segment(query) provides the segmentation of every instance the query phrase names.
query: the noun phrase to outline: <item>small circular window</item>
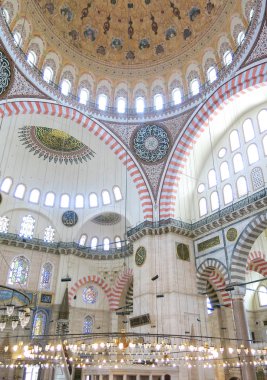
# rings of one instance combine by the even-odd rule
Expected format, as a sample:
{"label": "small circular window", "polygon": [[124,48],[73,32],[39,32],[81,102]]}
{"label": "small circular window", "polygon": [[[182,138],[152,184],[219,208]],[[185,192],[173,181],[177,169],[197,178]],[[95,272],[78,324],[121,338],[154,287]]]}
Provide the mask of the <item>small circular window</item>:
{"label": "small circular window", "polygon": [[226,148],[221,148],[218,153],[218,157],[221,158],[223,158],[225,156],[226,152]]}
{"label": "small circular window", "polygon": [[198,193],[202,193],[205,189],[205,186],[202,182],[200,185],[199,183],[198,190],[197,188]]}
{"label": "small circular window", "polygon": [[98,294],[97,290],[94,286],[90,285],[91,286],[87,286],[83,291],[83,295],[82,293],[84,303],[91,304],[97,303],[96,302]]}

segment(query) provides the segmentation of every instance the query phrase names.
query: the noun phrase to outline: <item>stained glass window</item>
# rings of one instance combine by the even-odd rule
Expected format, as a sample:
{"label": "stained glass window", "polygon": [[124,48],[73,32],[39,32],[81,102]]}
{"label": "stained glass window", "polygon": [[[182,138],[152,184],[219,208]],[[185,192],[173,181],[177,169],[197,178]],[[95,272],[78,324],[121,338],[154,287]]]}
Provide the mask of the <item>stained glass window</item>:
{"label": "stained glass window", "polygon": [[44,242],[53,243],[54,241],[55,229],[51,227],[53,226],[49,226],[45,228],[44,235]]}
{"label": "stained glass window", "polygon": [[43,265],[41,275],[40,287],[41,289],[50,290],[51,286],[52,272],[53,268],[51,263],[48,262]]}
{"label": "stained glass window", "polygon": [[96,194],[95,193],[91,193],[89,196],[89,207],[97,207],[98,205],[98,199]]}
{"label": "stained glass window", "polygon": [[87,235],[86,234],[82,234],[79,241],[79,245],[81,246],[85,246],[87,241]]}
{"label": "stained glass window", "polygon": [[91,249],[94,249],[94,251],[97,247],[98,242],[98,238],[97,237],[93,237],[91,240]]}
{"label": "stained glass window", "polygon": [[19,256],[14,259],[11,264],[9,273],[8,278],[8,283],[12,285],[15,284],[25,285],[27,281],[29,272],[29,261],[23,256]]}
{"label": "stained glass window", "polygon": [[92,333],[93,327],[93,318],[89,315],[85,317],[83,327],[83,333],[88,334]]}
{"label": "stained glass window", "polygon": [[110,195],[108,191],[107,190],[103,190],[102,193],[102,201],[104,205],[110,204],[111,202]]}
{"label": "stained glass window", "polygon": [[120,188],[118,186],[114,186],[113,189],[114,196],[116,201],[118,201],[122,199],[122,196]]}
{"label": "stained glass window", "polygon": [[33,235],[35,222],[34,218],[30,215],[23,217],[22,223],[21,224],[20,231],[19,235],[24,238],[28,238],[31,239]]}
{"label": "stained glass window", "polygon": [[82,296],[83,298],[84,303],[88,304],[92,304],[96,303],[97,299],[98,293],[97,289],[92,285],[90,285],[85,288],[84,288]]}
{"label": "stained glass window", "polygon": [[38,311],[35,315],[34,320],[32,334],[33,336],[37,336],[44,335],[45,331],[47,317],[44,311]]}
{"label": "stained glass window", "polygon": [[8,218],[5,216],[1,217],[0,218],[0,233],[6,233],[8,232],[9,218]]}
{"label": "stained glass window", "polygon": [[11,187],[13,182],[11,178],[7,177],[7,179],[6,177],[2,183],[1,187],[1,191],[6,192],[4,193],[9,193]]}
{"label": "stained glass window", "polygon": [[121,242],[121,238],[118,236],[116,236],[115,239],[115,244],[117,249],[120,249],[122,245]]}

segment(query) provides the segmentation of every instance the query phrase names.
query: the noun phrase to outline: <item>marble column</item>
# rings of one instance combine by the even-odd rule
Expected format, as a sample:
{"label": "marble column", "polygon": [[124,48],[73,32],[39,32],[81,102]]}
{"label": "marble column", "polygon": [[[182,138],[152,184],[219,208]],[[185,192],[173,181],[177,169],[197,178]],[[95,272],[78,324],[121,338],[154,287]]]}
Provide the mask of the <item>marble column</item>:
{"label": "marble column", "polygon": [[[238,346],[242,345],[245,347],[250,349],[249,334],[248,327],[244,305],[244,296],[246,291],[244,287],[235,287],[232,293],[232,298],[233,312],[236,331],[236,337],[239,341],[238,342]],[[241,350],[240,359],[242,364],[243,359],[247,364],[241,365],[242,379],[245,380],[256,380],[256,373],[255,369],[253,365],[249,364],[253,359],[250,354],[246,354],[243,349]]]}

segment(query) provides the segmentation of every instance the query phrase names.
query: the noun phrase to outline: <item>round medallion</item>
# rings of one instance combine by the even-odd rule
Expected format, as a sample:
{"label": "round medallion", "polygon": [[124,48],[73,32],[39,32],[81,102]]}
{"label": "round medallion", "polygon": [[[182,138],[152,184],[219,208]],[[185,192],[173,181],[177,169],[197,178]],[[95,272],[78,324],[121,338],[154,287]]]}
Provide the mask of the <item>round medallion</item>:
{"label": "round medallion", "polygon": [[135,255],[135,261],[136,265],[141,266],[145,262],[146,256],[146,249],[142,246],[138,248]]}
{"label": "round medallion", "polygon": [[98,294],[97,290],[94,286],[90,285],[91,286],[88,286],[83,290],[83,294],[82,295],[84,303],[91,304],[92,304],[96,303]]}
{"label": "round medallion", "polygon": [[228,241],[232,242],[236,240],[238,232],[237,231],[235,228],[230,228],[227,232],[226,236]]}
{"label": "round medallion", "polygon": [[182,243],[178,243],[176,249],[177,254],[177,258],[178,258],[185,261],[190,261],[190,258],[189,249],[188,245]]}
{"label": "round medallion", "polygon": [[11,69],[10,64],[6,56],[0,50],[0,95],[2,95],[8,87],[11,79]]}
{"label": "round medallion", "polygon": [[137,155],[143,160],[147,162],[156,162],[160,160],[165,157],[168,151],[170,145],[170,141],[167,132],[161,127],[157,125],[146,125],[137,130],[134,140],[134,148]]}
{"label": "round medallion", "polygon": [[71,210],[67,210],[69,211],[64,212],[62,216],[62,222],[65,226],[70,227],[74,226],[77,222],[78,220],[78,216],[76,212]]}

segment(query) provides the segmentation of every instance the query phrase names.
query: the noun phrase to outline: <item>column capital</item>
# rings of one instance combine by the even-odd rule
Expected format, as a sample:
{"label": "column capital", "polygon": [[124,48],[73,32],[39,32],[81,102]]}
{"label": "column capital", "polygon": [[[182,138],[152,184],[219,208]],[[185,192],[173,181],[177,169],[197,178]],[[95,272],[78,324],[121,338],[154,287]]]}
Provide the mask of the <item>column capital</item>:
{"label": "column capital", "polygon": [[[231,287],[230,285],[229,288],[231,288],[230,292],[232,299],[243,299],[245,297],[246,291],[246,287],[244,286],[235,286],[233,283]],[[227,291],[227,288],[226,289]]]}

